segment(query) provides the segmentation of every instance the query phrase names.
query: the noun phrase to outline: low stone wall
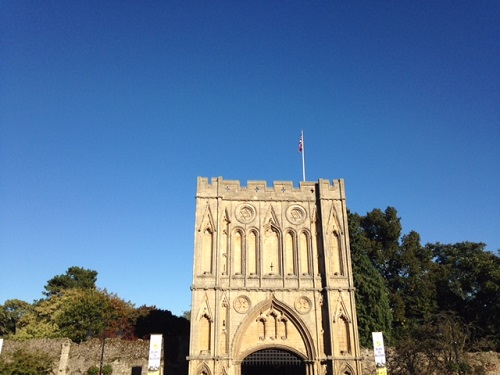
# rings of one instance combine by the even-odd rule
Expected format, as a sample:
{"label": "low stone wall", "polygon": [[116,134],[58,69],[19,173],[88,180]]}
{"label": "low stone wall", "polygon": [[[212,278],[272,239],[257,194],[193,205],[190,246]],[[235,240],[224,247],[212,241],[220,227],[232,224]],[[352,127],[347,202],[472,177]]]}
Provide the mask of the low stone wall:
{"label": "low stone wall", "polygon": [[[136,369],[135,374],[138,368],[142,368],[142,373],[146,375],[149,351],[149,341],[129,341],[117,339],[107,339],[105,342],[103,364],[112,364],[113,370],[113,375],[128,375],[132,374],[132,369]],[[59,375],[83,375],[88,368],[94,366],[99,366],[100,362],[102,347],[102,340],[95,339],[79,344],[71,343],[70,353],[66,372],[59,372]]]}
{"label": "low stone wall", "polygon": [[[20,349],[43,352],[55,358],[54,367],[54,374],[61,375],[84,375],[89,368],[95,366],[99,366],[100,362],[102,346],[102,341],[97,339],[90,340],[80,344],[76,344],[67,339],[31,339],[33,340],[22,341],[4,340],[3,349],[1,355],[8,357],[15,351]],[[112,364],[113,370],[113,375],[138,375],[147,373],[147,367],[149,351],[149,341],[137,340],[139,341],[130,341],[115,339],[107,339],[105,342],[103,364]]]}
{"label": "low stone wall", "polygon": [[[14,351],[21,349],[46,353],[54,358],[54,375],[84,375],[87,369],[93,366],[99,366],[102,347],[102,341],[95,339],[79,344],[72,343],[69,339],[33,339],[25,341],[4,340],[3,349],[0,355],[8,358]],[[134,341],[115,339],[106,339],[104,350],[104,364],[111,364],[113,368],[113,375],[146,375],[149,350],[149,341],[138,340]],[[487,375],[500,375],[500,354],[495,352],[487,352],[485,353],[474,353],[468,354],[469,361],[473,364],[484,364],[487,370]],[[373,351],[369,349],[362,349],[362,359],[363,375],[370,375],[376,373]],[[164,375],[187,375],[187,361],[180,361],[183,363],[165,363]],[[390,363],[391,355],[390,348],[386,357]]]}

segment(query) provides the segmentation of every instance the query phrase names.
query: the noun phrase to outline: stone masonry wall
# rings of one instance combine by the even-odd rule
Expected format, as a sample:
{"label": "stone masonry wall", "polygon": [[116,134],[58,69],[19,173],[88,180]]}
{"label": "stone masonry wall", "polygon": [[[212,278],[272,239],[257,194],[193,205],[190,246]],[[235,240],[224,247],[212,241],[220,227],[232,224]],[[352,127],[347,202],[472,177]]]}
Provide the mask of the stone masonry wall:
{"label": "stone masonry wall", "polygon": [[[59,375],[84,375],[87,370],[93,366],[99,366],[102,346],[102,341],[97,339],[93,339],[80,344],[76,344],[66,339],[31,339],[33,340],[22,341],[4,340],[3,350],[0,356],[8,358],[15,350],[22,349],[46,353],[54,358],[54,374]],[[147,367],[149,351],[149,341],[137,340],[139,341],[130,341],[115,339],[107,339],[105,343],[104,357],[103,364],[112,364],[113,370],[113,375],[132,375],[147,374]]]}
{"label": "stone masonry wall", "polygon": [[[67,339],[34,339],[25,341],[4,340],[3,348],[0,356],[7,359],[14,351],[21,349],[46,353],[54,358],[54,375],[84,375],[88,368],[99,365],[102,345],[100,340],[94,339],[80,344],[76,344]],[[146,375],[149,350],[149,341],[138,340],[130,341],[115,339],[107,339],[105,345],[104,364],[111,364],[113,368],[113,375]],[[472,363],[486,364],[487,370],[487,375],[500,375],[500,354],[495,352],[468,354]],[[369,349],[362,349],[362,361],[363,375],[376,374],[373,351]],[[163,373],[167,375],[187,375],[187,367],[174,364],[167,363]],[[65,350],[69,346],[67,361],[64,354]],[[389,364],[391,355],[389,350],[387,357]]]}

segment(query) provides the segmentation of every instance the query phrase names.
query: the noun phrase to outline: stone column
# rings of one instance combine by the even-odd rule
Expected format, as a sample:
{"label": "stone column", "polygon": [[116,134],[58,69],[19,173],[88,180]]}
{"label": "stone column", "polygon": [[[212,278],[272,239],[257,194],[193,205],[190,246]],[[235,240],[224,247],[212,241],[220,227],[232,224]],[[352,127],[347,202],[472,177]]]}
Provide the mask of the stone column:
{"label": "stone column", "polygon": [[241,375],[241,365],[242,361],[235,361],[234,364],[234,368],[233,366],[234,371],[233,375]]}

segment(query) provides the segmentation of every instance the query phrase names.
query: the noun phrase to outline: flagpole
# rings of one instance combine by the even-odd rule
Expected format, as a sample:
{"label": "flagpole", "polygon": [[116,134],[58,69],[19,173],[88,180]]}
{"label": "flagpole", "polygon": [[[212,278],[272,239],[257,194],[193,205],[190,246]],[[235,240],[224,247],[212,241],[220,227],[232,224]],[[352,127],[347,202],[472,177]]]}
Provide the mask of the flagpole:
{"label": "flagpole", "polygon": [[303,179],[304,183],[306,181],[305,166],[305,155],[304,138],[303,131],[301,131],[302,149],[302,153],[301,151],[302,157],[302,163]]}

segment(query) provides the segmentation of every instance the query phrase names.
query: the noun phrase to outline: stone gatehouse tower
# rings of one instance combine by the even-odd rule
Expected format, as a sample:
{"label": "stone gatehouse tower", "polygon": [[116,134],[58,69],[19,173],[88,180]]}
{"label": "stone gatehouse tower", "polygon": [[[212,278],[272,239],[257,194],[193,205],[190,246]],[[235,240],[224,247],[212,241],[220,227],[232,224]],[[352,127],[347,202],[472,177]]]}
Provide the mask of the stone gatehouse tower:
{"label": "stone gatehouse tower", "polygon": [[189,375],[361,375],[361,363],[349,242],[344,184],[343,180],[308,182],[301,182],[297,189],[292,182],[275,181],[273,187],[268,187],[265,181],[248,181],[246,188],[238,182],[215,177],[211,180],[199,177],[197,183],[194,255],[189,363]]}

